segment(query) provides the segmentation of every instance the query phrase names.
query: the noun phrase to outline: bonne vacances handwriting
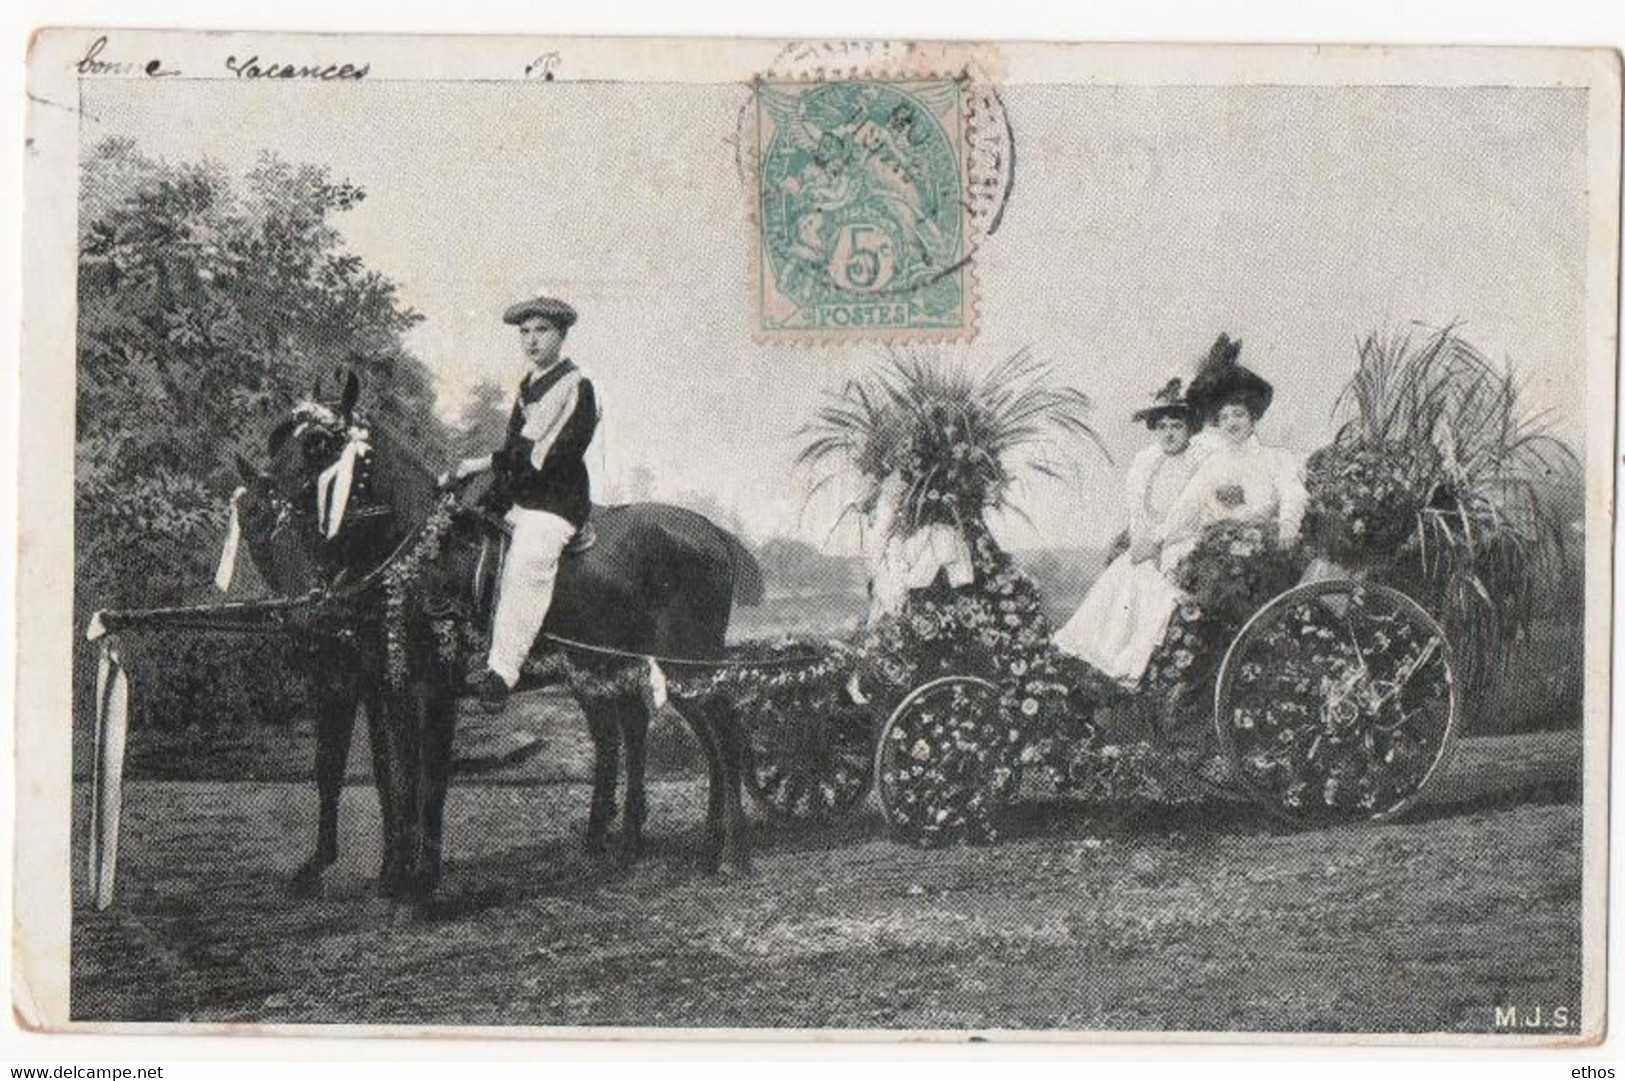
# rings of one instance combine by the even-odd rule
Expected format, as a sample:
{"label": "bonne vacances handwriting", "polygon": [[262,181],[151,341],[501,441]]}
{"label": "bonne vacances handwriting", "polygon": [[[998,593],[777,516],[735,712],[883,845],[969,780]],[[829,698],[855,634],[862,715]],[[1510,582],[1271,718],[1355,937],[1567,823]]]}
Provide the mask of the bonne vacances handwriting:
{"label": "bonne vacances handwriting", "polygon": [[102,59],[108,45],[108,39],[104,34],[93,41],[83,56],[72,65],[80,76],[120,76],[143,75],[150,77],[162,77],[178,75],[179,71],[165,69],[161,61],[155,57],[143,63]]}
{"label": "bonne vacances handwriting", "polygon": [[340,64],[298,64],[264,61],[257,55],[240,60],[235,56],[228,56],[225,61],[225,67],[240,79],[299,79],[325,81],[350,80],[360,81],[370,72],[370,62],[357,65],[347,62]]}
{"label": "bonne vacances handwriting", "polygon": [[[263,60],[256,54],[242,59],[233,55],[225,58],[224,67],[238,79],[273,80],[360,81],[370,73],[370,63],[292,63]],[[179,70],[166,68],[157,57],[144,61],[114,60],[109,55],[109,38],[103,35],[95,38],[86,51],[72,66],[82,76],[137,76],[161,77],[181,75]]]}

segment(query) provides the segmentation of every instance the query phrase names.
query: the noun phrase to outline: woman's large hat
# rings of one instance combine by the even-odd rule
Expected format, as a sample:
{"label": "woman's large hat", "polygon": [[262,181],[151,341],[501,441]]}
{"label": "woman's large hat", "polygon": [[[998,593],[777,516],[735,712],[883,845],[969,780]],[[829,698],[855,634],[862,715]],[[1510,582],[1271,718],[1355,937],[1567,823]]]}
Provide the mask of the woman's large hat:
{"label": "woman's large hat", "polygon": [[1273,386],[1255,372],[1238,362],[1242,342],[1221,333],[1200,365],[1187,396],[1193,407],[1203,416],[1210,416],[1228,402],[1239,400],[1245,403],[1255,418],[1261,417],[1273,400]]}
{"label": "woman's large hat", "polygon": [[1134,423],[1144,423],[1153,429],[1162,418],[1172,416],[1182,418],[1193,431],[1200,426],[1200,418],[1197,411],[1185,394],[1183,382],[1179,377],[1171,379],[1153,395],[1153,405],[1136,411],[1130,416]]}

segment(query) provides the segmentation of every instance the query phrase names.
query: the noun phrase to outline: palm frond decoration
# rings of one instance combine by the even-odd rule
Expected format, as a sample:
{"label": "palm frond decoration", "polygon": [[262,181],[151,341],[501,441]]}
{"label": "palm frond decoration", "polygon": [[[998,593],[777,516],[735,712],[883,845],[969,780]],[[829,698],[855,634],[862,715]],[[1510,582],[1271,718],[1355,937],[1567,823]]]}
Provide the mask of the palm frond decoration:
{"label": "palm frond decoration", "polygon": [[1341,423],[1333,447],[1322,453],[1348,461],[1356,452],[1378,450],[1391,466],[1397,494],[1388,505],[1402,508],[1410,523],[1390,571],[1444,622],[1467,670],[1469,690],[1482,690],[1506,671],[1518,642],[1529,628],[1543,596],[1573,570],[1574,509],[1583,471],[1573,450],[1552,431],[1550,415],[1526,409],[1515,369],[1493,364],[1452,326],[1368,333],[1358,344],[1358,367],[1333,408]]}
{"label": "palm frond decoration", "polygon": [[863,378],[850,381],[819,410],[815,421],[801,432],[807,438],[796,463],[823,474],[815,490],[851,469],[864,479],[864,493],[842,511],[868,513],[887,478],[896,475],[904,490],[897,528],[911,531],[930,524],[951,524],[963,529],[979,524],[987,513],[1000,508],[1020,512],[1010,497],[1018,468],[1024,466],[1046,476],[1062,477],[1067,467],[1055,452],[1063,441],[1087,442],[1111,458],[1089,420],[1093,403],[1080,389],[1053,384],[1051,366],[1038,361],[1025,346],[978,375],[927,350],[891,350],[878,368]]}

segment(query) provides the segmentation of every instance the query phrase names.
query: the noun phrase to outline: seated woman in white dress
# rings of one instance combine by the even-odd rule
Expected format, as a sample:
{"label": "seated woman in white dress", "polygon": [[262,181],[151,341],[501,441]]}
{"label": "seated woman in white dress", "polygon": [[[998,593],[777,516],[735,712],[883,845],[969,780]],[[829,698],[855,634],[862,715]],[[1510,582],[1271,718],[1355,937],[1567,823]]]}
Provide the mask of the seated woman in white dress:
{"label": "seated woman in white dress", "polygon": [[1170,570],[1197,545],[1206,527],[1223,520],[1250,521],[1276,526],[1278,543],[1289,547],[1298,539],[1307,500],[1299,457],[1283,449],[1265,446],[1259,441],[1254,428],[1273,402],[1272,384],[1237,361],[1242,343],[1221,335],[1190,386],[1189,399],[1207,426],[1199,440],[1207,450],[1188,485],[1168,511],[1160,526],[1161,563]]}
{"label": "seated woman in white dress", "polygon": [[1131,688],[1138,683],[1179,602],[1180,592],[1165,573],[1172,568],[1158,557],[1164,543],[1163,518],[1187,486],[1205,452],[1191,442],[1201,423],[1182,392],[1181,380],[1173,379],[1156,394],[1152,405],[1133,414],[1133,419],[1146,424],[1156,437],[1155,442],[1136,455],[1127,473],[1125,493],[1129,514],[1129,548],[1111,562],[1092,587],[1075,615],[1055,636],[1056,647],[1082,659],[1112,679]]}

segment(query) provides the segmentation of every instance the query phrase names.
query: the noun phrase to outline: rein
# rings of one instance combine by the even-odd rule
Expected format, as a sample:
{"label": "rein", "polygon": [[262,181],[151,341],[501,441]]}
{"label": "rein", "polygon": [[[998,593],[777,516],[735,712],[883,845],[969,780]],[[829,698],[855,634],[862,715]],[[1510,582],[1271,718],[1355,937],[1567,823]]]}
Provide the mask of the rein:
{"label": "rein", "polygon": [[353,602],[385,582],[386,576],[425,535],[434,523],[435,515],[406,535],[379,564],[357,579],[339,586],[318,587],[303,595],[211,604],[100,611],[92,619],[89,637],[98,639],[101,633],[155,627],[252,633],[265,633],[281,629],[282,621],[275,619],[268,623],[258,617],[278,617],[290,613],[317,611]]}
{"label": "rein", "polygon": [[[379,588],[399,584],[390,581],[431,534],[442,534],[456,508],[456,495],[448,492],[427,518],[400,541],[378,564],[357,579],[334,586],[319,587],[299,596],[194,605],[101,611],[94,616],[87,636],[95,640],[107,633],[158,627],[176,629],[238,633],[273,633],[286,629],[287,617],[304,613],[327,614],[347,606]],[[545,631],[541,637],[568,651],[635,662],[653,661],[663,667],[720,670],[774,670],[810,666],[823,659],[815,650],[758,659],[700,659],[651,654],[581,641]],[[433,546],[437,549],[441,536],[433,536]]]}

